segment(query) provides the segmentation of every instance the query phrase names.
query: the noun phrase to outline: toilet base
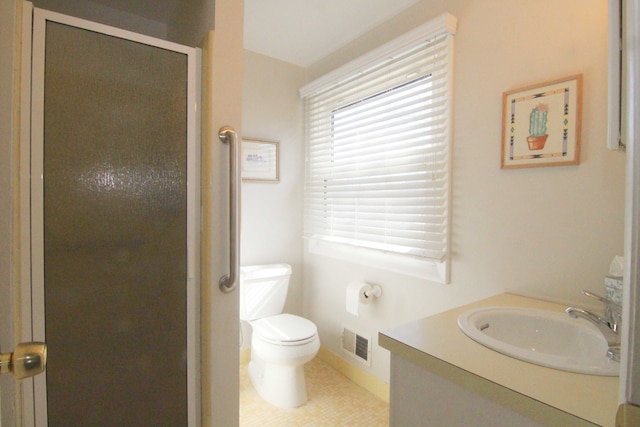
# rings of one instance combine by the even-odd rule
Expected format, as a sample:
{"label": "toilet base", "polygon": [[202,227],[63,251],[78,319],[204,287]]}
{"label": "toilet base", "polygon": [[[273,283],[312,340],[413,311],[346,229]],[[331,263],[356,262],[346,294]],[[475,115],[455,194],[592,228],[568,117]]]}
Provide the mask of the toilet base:
{"label": "toilet base", "polygon": [[251,381],[258,394],[266,401],[275,406],[285,408],[293,408],[303,405],[307,400],[306,386],[303,365],[296,366],[270,365],[266,370],[263,363],[252,360],[248,366],[248,370]]}
{"label": "toilet base", "polygon": [[320,347],[320,341],[317,335],[310,341],[302,345],[288,346],[280,346],[266,342],[254,333],[252,337],[251,360],[248,366],[249,375],[254,388],[263,399],[274,406],[285,408],[293,408],[303,405],[307,400],[307,394],[305,381],[304,366],[316,356]]}

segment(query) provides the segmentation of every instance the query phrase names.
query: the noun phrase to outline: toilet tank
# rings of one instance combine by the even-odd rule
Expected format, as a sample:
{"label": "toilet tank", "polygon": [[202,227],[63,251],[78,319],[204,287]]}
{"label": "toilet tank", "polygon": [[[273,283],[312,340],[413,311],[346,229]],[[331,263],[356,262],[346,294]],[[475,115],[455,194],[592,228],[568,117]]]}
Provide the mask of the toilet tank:
{"label": "toilet tank", "polygon": [[291,266],[287,264],[269,264],[271,265],[248,266],[240,268],[240,319],[248,321],[254,320],[275,315],[282,313],[286,299],[291,271]]}

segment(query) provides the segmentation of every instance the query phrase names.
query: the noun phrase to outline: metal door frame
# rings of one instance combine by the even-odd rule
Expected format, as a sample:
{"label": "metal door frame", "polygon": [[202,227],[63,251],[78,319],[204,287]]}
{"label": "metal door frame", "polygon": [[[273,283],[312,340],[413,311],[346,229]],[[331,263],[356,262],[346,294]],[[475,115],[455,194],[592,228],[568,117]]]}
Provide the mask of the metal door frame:
{"label": "metal door frame", "polygon": [[[29,2],[23,2],[23,24],[21,108],[20,190],[21,266],[21,335],[23,340],[46,340],[44,328],[43,225],[43,183],[42,179],[43,161],[44,77],[44,45],[46,21],[52,21],[128,40],[185,54],[188,66],[187,121],[187,295],[187,361],[188,427],[200,426],[200,330],[199,326],[200,268],[200,120],[199,116],[200,72],[201,50],[93,22],[36,8]],[[47,426],[46,391],[46,376],[41,375],[22,382],[22,408],[23,426]]]}

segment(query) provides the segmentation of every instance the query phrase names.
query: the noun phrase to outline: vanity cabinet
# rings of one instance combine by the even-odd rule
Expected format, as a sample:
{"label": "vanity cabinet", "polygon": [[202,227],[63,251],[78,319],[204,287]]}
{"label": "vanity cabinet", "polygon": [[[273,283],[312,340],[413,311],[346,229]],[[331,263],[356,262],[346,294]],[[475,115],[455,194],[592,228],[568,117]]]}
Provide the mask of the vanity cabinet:
{"label": "vanity cabinet", "polygon": [[[391,363],[390,426],[438,426],[457,427],[480,426],[503,427],[541,427],[545,425],[528,418],[517,412],[442,376],[421,367],[403,358],[392,354]],[[562,424],[563,426],[578,425],[592,426],[595,424],[577,422],[573,424]]]}
{"label": "vanity cabinet", "polygon": [[380,333],[378,343],[391,352],[390,426],[443,426],[452,427],[485,426],[497,427],[506,426],[532,427],[547,426],[569,427],[576,426],[595,426],[614,427],[618,396],[618,377],[612,377],[578,374],[541,367],[506,356],[480,345],[463,334],[457,326],[457,318],[465,310],[487,306],[508,306],[527,307],[558,311],[563,311],[565,306],[510,294],[502,294],[427,318],[418,320]]}

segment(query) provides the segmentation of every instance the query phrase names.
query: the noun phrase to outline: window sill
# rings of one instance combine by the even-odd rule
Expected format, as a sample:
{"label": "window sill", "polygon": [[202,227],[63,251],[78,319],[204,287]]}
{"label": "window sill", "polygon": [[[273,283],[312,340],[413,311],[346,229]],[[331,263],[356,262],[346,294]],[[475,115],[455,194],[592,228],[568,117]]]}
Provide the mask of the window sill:
{"label": "window sill", "polygon": [[371,249],[352,246],[335,242],[331,242],[316,238],[306,238],[307,250],[312,254],[324,256],[344,261],[346,260],[358,264],[381,269],[408,276],[424,279],[438,283],[445,284],[449,284],[449,268],[447,260],[441,262]]}

